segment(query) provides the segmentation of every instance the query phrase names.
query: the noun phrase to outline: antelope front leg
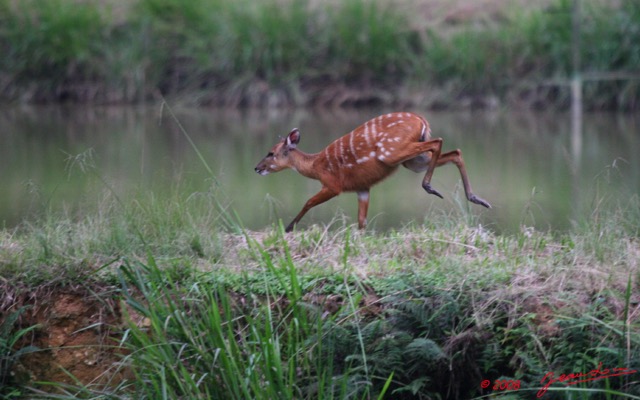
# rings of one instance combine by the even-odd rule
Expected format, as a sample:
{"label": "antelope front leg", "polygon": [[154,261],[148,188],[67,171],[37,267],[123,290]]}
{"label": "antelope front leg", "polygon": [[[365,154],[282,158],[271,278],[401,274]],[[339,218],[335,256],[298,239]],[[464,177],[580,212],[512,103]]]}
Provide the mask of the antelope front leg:
{"label": "antelope front leg", "polygon": [[323,187],[319,192],[307,201],[303,208],[289,225],[286,227],[285,232],[291,232],[294,227],[309,210],[317,205],[325,202],[338,195],[339,194],[330,190],[325,187]]}

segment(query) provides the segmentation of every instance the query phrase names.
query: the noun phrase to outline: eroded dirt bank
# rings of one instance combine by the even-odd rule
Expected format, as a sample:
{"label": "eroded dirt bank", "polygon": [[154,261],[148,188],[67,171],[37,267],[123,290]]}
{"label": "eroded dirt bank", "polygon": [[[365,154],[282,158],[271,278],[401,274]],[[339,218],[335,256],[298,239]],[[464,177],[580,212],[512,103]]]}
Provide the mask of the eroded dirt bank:
{"label": "eroded dirt bank", "polygon": [[[120,298],[121,293],[114,287],[89,288],[81,287],[77,288],[65,287],[10,293],[3,296],[5,314],[0,316],[0,322],[15,310],[25,307],[14,330],[24,329],[34,325],[38,326],[23,338],[16,347],[16,351],[27,346],[35,346],[39,350],[21,357],[13,366],[11,372],[14,384],[46,391],[56,391],[59,386],[80,384],[95,390],[115,387],[127,380],[135,379],[127,365],[126,351],[120,343],[126,331],[129,317],[139,326],[147,325],[149,321],[138,314]],[[534,323],[552,337],[557,335],[550,307],[528,300],[524,305],[527,312],[533,312],[536,316]],[[329,313],[335,313],[344,303],[342,296],[307,293],[304,297],[305,301],[320,307]],[[370,316],[381,315],[384,311],[379,296],[372,292],[360,299],[361,314]],[[248,300],[239,294],[233,301],[240,304]],[[8,301],[12,302],[13,306],[6,307]]]}
{"label": "eroded dirt bank", "polygon": [[[49,289],[47,291],[6,293],[3,297],[4,303],[11,302],[11,306],[2,308],[6,315],[25,307],[16,324],[14,331],[36,325],[36,329],[32,330],[19,341],[16,350],[26,346],[35,346],[38,350],[20,357],[11,370],[12,379],[17,383],[51,390],[48,386],[35,384],[38,382],[50,382],[58,384],[75,384],[80,383],[96,387],[113,386],[130,376],[129,370],[123,366],[124,351],[120,345],[120,340],[126,328],[126,323],[121,308],[124,303],[119,302],[115,288],[100,288],[103,292],[98,294],[91,288],[71,288]],[[134,313],[130,313],[133,319],[138,316]]]}

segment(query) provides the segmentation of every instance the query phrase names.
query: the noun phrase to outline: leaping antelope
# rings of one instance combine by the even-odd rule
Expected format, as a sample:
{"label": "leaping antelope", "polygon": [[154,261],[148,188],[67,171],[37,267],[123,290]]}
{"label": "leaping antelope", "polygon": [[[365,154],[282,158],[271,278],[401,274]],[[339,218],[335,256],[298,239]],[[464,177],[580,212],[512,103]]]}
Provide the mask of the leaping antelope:
{"label": "leaping antelope", "polygon": [[286,232],[292,231],[294,227],[310,209],[333,198],[343,192],[356,192],[358,197],[358,220],[360,229],[365,229],[369,200],[370,188],[396,171],[400,164],[415,172],[426,172],[421,186],[429,193],[444,198],[439,192],[431,187],[431,179],[435,168],[452,162],[458,167],[462,180],[466,196],[470,202],[491,208],[488,202],[473,194],[466,171],[461,151],[457,149],[446,153],[441,153],[442,138],[431,139],[429,125],[426,119],[416,114],[407,112],[398,112],[379,116],[366,122],[347,134],[329,144],[325,149],[315,154],[304,153],[297,148],[301,135],[298,129],[294,129],[283,139],[272,147],[265,158],[260,161],[255,168],[256,173],[263,175],[291,168],[308,178],[319,180],[322,185],[321,190],[307,201],[303,208],[287,227]]}

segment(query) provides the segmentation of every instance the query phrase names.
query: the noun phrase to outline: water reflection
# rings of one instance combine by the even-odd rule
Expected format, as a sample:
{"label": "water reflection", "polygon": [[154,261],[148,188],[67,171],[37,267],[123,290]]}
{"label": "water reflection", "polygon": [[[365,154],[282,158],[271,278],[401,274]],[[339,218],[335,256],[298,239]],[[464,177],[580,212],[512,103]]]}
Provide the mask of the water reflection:
{"label": "water reflection", "polygon": [[[495,207],[490,211],[466,203],[456,167],[446,166],[436,170],[432,184],[445,195],[445,201],[426,195],[420,185],[422,176],[401,168],[396,175],[372,189],[369,226],[378,229],[399,228],[413,221],[420,223],[436,213],[464,213],[495,230],[517,231],[523,225],[544,229],[567,229],[572,221],[587,218],[597,199],[637,195],[640,190],[640,162],[636,156],[640,150],[639,118],[631,115],[607,114],[584,115],[581,132],[572,127],[570,114],[493,112],[489,113],[438,113],[414,110],[426,116],[435,135],[444,138],[444,150],[462,148],[473,190]],[[212,186],[212,178],[175,121],[158,107],[18,107],[0,109],[0,222],[10,228],[51,208],[96,212],[108,191],[102,179],[124,199],[143,191],[163,195],[177,188],[184,191],[206,191]],[[381,113],[395,110],[319,111],[176,109],[176,114],[248,228],[259,229],[281,218],[287,222],[297,213],[307,199],[319,190],[319,183],[303,178],[291,170],[261,178],[252,169],[279,135],[284,135],[293,127],[299,127],[302,134],[300,149],[313,153],[366,120]],[[312,210],[301,223],[301,227],[317,222],[329,222],[340,209],[350,223],[356,221],[357,200],[355,194],[345,194]]]}

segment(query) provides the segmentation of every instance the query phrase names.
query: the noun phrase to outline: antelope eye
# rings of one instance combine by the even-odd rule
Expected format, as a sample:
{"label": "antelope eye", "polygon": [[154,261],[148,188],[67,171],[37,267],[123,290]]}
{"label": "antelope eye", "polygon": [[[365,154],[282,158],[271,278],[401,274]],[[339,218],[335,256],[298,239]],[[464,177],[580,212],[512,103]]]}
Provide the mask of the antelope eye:
{"label": "antelope eye", "polygon": [[274,155],[274,153],[273,152],[269,152],[267,155],[267,157],[273,157]]}

